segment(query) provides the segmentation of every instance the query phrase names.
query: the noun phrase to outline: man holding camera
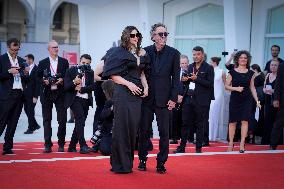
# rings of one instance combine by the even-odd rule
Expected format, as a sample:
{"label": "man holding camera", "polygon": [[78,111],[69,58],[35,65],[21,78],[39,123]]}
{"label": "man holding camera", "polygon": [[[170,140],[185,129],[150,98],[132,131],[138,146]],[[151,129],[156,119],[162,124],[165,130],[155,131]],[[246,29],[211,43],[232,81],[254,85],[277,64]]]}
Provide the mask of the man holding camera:
{"label": "man holding camera", "polygon": [[65,107],[66,109],[70,107],[74,114],[75,121],[75,125],[69,146],[68,152],[76,152],[76,145],[79,140],[80,148],[80,153],[85,154],[90,152],[90,148],[87,145],[84,136],[84,132],[85,122],[88,114],[89,106],[93,106],[93,101],[92,92],[94,89],[94,72],[90,66],[91,60],[91,56],[87,54],[83,54],[80,59],[80,62],[78,66],[72,67],[68,69],[65,75],[65,81],[64,88],[66,93],[65,96]]}
{"label": "man holding camera", "polygon": [[26,61],[29,66],[29,70],[28,75],[29,73],[29,78],[24,89],[24,110],[28,118],[28,129],[23,133],[26,134],[33,134],[34,131],[40,128],[40,127],[35,118],[35,108],[39,94],[39,83],[37,79],[37,66],[34,62],[34,56],[31,54],[29,54],[25,56]]}
{"label": "man holding camera", "polygon": [[[185,149],[188,136],[188,128],[191,129],[196,123],[196,153],[201,153],[201,151],[204,139],[204,134],[208,129],[208,124],[210,104],[212,99],[214,99],[214,68],[204,61],[204,51],[202,47],[198,46],[193,48],[193,55],[194,63],[190,64],[188,70],[188,76],[184,75],[181,80],[188,83],[188,89],[186,93],[183,97],[182,118],[181,143],[173,153],[185,153]],[[209,143],[209,141],[205,139],[206,142]]]}
{"label": "man holding camera", "polygon": [[40,61],[38,67],[38,73],[39,81],[42,81],[42,86],[40,99],[42,104],[42,111],[44,131],[45,147],[43,152],[48,153],[52,152],[52,147],[53,145],[51,140],[52,132],[51,124],[52,116],[52,108],[54,103],[56,108],[57,114],[57,120],[59,125],[57,134],[58,138],[58,146],[59,144],[58,152],[64,152],[64,148],[66,131],[66,126],[67,116],[66,109],[64,106],[64,86],[63,79],[65,75],[66,70],[69,68],[69,64],[67,60],[63,58],[58,56],[58,51],[59,51],[57,42],[53,40],[48,43],[49,57],[46,58]]}
{"label": "man holding camera", "polygon": [[9,154],[13,154],[12,147],[13,149],[13,139],[18,121],[22,110],[23,105],[23,101],[22,96],[25,83],[26,76],[28,72],[28,68],[24,62],[26,61],[18,56],[17,55],[20,48],[20,42],[17,38],[12,38],[7,41],[8,52],[0,56],[0,136],[1,136],[7,124],[5,136],[5,142],[3,146],[3,155]]}

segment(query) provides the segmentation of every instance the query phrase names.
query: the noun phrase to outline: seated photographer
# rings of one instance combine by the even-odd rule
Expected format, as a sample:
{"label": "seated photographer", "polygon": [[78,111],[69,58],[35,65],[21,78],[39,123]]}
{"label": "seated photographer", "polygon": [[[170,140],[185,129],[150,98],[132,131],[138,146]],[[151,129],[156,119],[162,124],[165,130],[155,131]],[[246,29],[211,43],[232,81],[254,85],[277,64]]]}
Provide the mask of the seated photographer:
{"label": "seated photographer", "polygon": [[103,109],[99,117],[99,121],[97,129],[90,141],[93,145],[94,144],[93,148],[95,152],[100,151],[102,155],[110,155],[111,153],[112,134],[113,120],[114,116],[113,109],[113,104],[112,99],[114,86],[114,82],[111,80],[107,80],[102,83],[102,88],[107,100],[106,101]]}
{"label": "seated photographer", "polygon": [[87,54],[83,54],[80,58],[80,62],[78,66],[72,67],[66,71],[64,88],[66,93],[65,94],[65,109],[69,108],[73,111],[75,120],[75,125],[69,146],[68,152],[77,152],[76,145],[79,141],[80,147],[80,153],[83,154],[89,153],[91,150],[87,145],[84,136],[84,132],[85,122],[88,114],[89,106],[93,105],[92,91],[94,90],[94,73],[90,66],[91,61],[91,57]]}

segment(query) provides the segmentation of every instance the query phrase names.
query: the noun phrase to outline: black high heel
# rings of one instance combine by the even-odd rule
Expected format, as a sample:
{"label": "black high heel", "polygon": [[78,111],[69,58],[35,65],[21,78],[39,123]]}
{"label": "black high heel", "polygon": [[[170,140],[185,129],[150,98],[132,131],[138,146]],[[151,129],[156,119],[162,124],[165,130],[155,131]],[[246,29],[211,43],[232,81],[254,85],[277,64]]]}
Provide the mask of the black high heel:
{"label": "black high heel", "polygon": [[[244,149],[240,149],[239,152],[240,153],[244,153],[245,151],[245,143],[244,145]],[[241,145],[240,144],[240,146],[241,146]]]}

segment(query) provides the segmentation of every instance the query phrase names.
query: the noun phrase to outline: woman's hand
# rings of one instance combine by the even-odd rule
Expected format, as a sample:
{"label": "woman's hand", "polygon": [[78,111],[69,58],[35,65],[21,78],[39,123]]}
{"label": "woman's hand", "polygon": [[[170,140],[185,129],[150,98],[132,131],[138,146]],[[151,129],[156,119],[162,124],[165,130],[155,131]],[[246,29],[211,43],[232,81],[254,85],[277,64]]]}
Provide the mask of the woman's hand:
{"label": "woman's hand", "polygon": [[261,109],[261,105],[259,99],[257,102],[256,100],[256,104],[259,109]]}
{"label": "woman's hand", "polygon": [[139,52],[139,58],[141,56],[145,56],[146,52],[144,49],[141,49]]}
{"label": "woman's hand", "polygon": [[128,82],[128,85],[127,86],[134,96],[135,95],[140,95],[142,91],[142,89],[141,89],[133,83],[132,82]]}
{"label": "woman's hand", "polygon": [[238,86],[240,87],[235,87],[235,91],[239,92],[243,92],[244,88],[245,87],[242,87]]}
{"label": "woman's hand", "polygon": [[144,88],[143,94],[144,92],[143,96],[140,96],[143,98],[148,96],[148,88],[146,88],[148,87]]}

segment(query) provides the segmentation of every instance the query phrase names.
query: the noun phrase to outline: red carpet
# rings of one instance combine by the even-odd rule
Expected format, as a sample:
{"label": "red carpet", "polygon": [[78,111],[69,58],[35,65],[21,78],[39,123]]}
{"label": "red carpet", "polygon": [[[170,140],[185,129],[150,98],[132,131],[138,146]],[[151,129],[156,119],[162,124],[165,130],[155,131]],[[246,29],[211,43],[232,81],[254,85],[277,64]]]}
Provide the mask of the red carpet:
{"label": "red carpet", "polygon": [[[16,155],[10,156],[0,156],[0,167],[1,189],[26,188],[81,188],[96,188],[100,189],[107,188],[124,189],[133,188],[140,189],[161,188],[165,189],[169,188],[173,189],[182,188],[186,189],[191,188],[197,189],[201,188],[236,189],[244,188],[253,189],[280,189],[284,188],[284,155],[283,151],[277,151],[280,153],[272,153],[264,154],[269,151],[260,151],[269,148],[266,146],[246,145],[248,152],[242,155],[238,154],[212,155],[205,153],[199,156],[187,154],[183,156],[170,156],[166,165],[168,172],[164,175],[160,175],[155,172],[156,161],[154,157],[149,158],[147,165],[149,170],[145,172],[141,172],[136,169],[139,160],[135,157],[134,169],[132,174],[123,175],[115,174],[109,171],[110,167],[108,159],[77,160],[69,161],[64,160],[48,162],[24,162],[6,163],[11,160],[36,160],[56,158],[63,158],[86,157],[92,158],[101,155],[97,153],[88,155],[82,155],[78,153],[61,153],[42,154],[42,149],[33,149],[36,148],[42,148],[42,143],[16,143],[14,148],[23,150],[15,150]],[[211,143],[211,146],[203,149],[203,152],[225,152],[226,148],[224,143]],[[190,153],[194,152],[193,145],[189,145],[186,151]],[[259,151],[259,154],[252,154],[248,151]],[[154,154],[156,149],[149,154]],[[171,149],[177,145],[171,145]],[[58,149],[55,145],[53,150]],[[282,145],[279,149],[284,149]],[[38,154],[28,154],[30,153],[40,153]],[[159,146],[154,145],[155,149]]]}

